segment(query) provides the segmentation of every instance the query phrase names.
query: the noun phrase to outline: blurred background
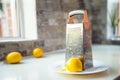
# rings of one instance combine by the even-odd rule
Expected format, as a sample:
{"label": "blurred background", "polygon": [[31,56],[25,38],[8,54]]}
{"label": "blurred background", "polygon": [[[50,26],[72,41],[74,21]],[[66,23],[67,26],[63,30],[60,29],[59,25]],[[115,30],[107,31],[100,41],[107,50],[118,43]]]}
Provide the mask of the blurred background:
{"label": "blurred background", "polygon": [[[88,11],[88,15],[92,29],[92,43],[94,44],[98,44],[103,45],[101,44],[106,44],[111,45],[109,44],[118,45],[120,44],[119,32],[120,34],[119,21],[119,0],[73,0],[36,0],[35,4],[36,10],[37,32],[36,30],[37,35],[37,39],[35,40],[11,42],[4,42],[0,43],[0,60],[3,60],[5,55],[9,52],[14,51],[18,51],[22,52],[24,56],[31,55],[32,51],[35,47],[42,47],[46,52],[65,48],[66,30],[66,22],[68,17],[68,13],[71,11],[81,9],[85,9]],[[24,11],[21,5],[25,6],[22,4],[24,1],[20,3],[19,0],[0,0],[0,40],[15,38],[21,38],[24,32],[21,31],[24,30],[24,25],[21,26],[17,24],[20,18],[22,17],[18,17],[18,15],[22,15],[19,11]],[[32,37],[30,34],[29,37]],[[29,30],[29,26],[27,29]],[[31,13],[26,13],[29,14]],[[31,1],[33,0],[29,0]]]}
{"label": "blurred background", "polygon": [[37,18],[38,28],[41,28],[39,29],[38,30],[38,34],[42,34],[38,36],[41,40],[45,40],[49,38],[51,40],[56,39],[60,39],[64,40],[65,36],[65,32],[66,20],[68,16],[68,13],[73,10],[82,9],[86,9],[88,11],[88,15],[90,20],[90,23],[92,27],[92,43],[95,44],[114,44],[119,45],[120,43],[118,27],[118,19],[119,3],[118,5],[119,0],[113,0],[115,1],[107,0],[75,0],[71,1],[67,0],[48,0],[47,1],[37,0]]}

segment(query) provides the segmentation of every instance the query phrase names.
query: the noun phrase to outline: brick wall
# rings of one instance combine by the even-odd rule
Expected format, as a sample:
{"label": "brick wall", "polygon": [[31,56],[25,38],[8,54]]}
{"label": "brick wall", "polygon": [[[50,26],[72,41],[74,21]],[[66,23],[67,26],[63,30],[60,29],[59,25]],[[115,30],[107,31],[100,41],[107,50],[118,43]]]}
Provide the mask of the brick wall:
{"label": "brick wall", "polygon": [[14,42],[0,43],[0,60],[4,60],[6,55],[10,52],[13,51],[17,51],[21,52],[23,56],[33,55],[32,54],[32,50],[37,47],[40,47],[44,49],[46,51],[44,52],[55,50],[61,49],[65,48],[65,44],[66,28],[66,21],[69,10],[70,11],[78,9],[82,9],[86,8],[88,11],[92,27],[93,27],[93,43],[105,43],[105,36],[106,29],[104,29],[106,24],[106,0],[36,0],[37,14],[37,20],[38,40],[34,41],[28,41],[18,42]]}
{"label": "brick wall", "polygon": [[107,0],[84,0],[85,4],[85,8],[88,10],[91,23],[92,29],[92,35],[93,33],[92,38],[93,43],[106,44],[111,42],[107,40],[106,39],[106,34],[107,36],[106,32],[107,33],[106,27],[107,19]]}

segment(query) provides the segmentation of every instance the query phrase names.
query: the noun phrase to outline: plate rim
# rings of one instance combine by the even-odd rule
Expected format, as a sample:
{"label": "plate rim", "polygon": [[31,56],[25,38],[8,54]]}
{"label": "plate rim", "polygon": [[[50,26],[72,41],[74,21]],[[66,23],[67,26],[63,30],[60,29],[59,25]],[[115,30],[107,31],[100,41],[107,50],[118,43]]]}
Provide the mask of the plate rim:
{"label": "plate rim", "polygon": [[[93,74],[103,72],[107,70],[108,70],[109,66],[102,62],[98,60],[93,60],[93,65],[94,67],[88,69],[96,68],[95,67],[97,63],[102,65],[98,65],[98,68],[100,68],[100,66],[103,66],[104,68],[103,67],[101,71],[101,69],[93,71],[94,72],[86,71],[87,70],[80,72],[76,72],[62,71],[58,70],[57,66],[61,66],[64,64],[64,61],[60,61],[55,64],[56,63],[53,64],[52,69],[53,71],[57,73],[68,74]],[[62,67],[58,67],[60,68]],[[54,69],[55,68],[57,69]]]}

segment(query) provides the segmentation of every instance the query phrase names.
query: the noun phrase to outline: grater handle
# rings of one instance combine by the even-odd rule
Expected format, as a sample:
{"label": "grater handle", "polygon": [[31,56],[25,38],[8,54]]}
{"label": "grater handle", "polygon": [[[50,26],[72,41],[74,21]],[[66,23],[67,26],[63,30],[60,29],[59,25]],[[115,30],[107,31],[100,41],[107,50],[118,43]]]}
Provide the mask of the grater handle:
{"label": "grater handle", "polygon": [[84,16],[84,10],[73,10],[75,11],[71,11],[69,14],[69,16],[75,16],[73,15],[83,14]]}

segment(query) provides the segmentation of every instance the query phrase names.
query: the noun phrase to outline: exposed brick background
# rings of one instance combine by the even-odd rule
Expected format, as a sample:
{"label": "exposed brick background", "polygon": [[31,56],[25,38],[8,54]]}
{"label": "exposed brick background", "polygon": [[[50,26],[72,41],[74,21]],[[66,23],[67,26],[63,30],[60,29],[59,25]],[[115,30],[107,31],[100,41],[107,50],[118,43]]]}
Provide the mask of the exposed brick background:
{"label": "exposed brick background", "polygon": [[23,56],[32,55],[32,50],[37,47],[40,47],[44,49],[46,51],[44,52],[55,50],[61,49],[65,48],[65,44],[66,28],[66,21],[69,11],[75,10],[78,9],[84,9],[86,8],[88,10],[90,22],[92,27],[92,34],[93,32],[92,39],[93,43],[105,44],[110,42],[106,40],[106,18],[107,4],[107,0],[36,0],[37,14],[37,20],[38,40],[36,41],[32,41],[14,42],[10,42],[0,43],[0,60],[4,60],[6,55],[10,52],[14,51],[18,51],[21,52]]}
{"label": "exposed brick background", "polygon": [[97,43],[102,44],[110,43],[110,42],[106,40],[106,37],[107,33],[106,35],[107,30],[106,30],[107,16],[107,0],[84,0],[85,4],[85,8],[88,10],[91,23],[92,29],[92,35],[93,33],[92,38],[93,43]]}

